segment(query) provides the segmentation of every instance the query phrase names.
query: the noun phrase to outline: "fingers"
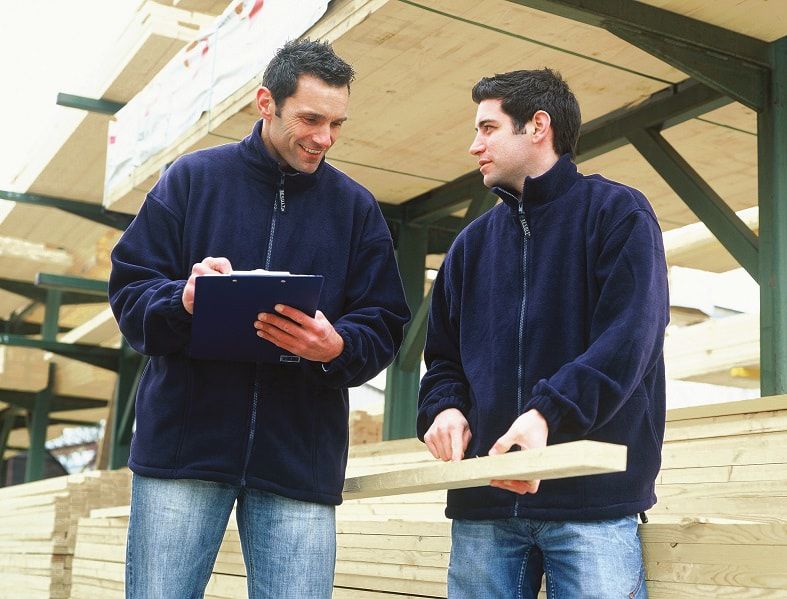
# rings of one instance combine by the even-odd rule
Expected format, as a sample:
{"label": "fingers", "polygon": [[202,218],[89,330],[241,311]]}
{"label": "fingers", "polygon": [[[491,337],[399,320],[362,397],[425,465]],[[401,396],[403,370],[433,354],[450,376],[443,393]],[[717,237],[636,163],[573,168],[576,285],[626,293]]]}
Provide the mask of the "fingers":
{"label": "fingers", "polygon": [[450,457],[451,461],[461,461],[464,455],[465,444],[464,443],[464,430],[453,429],[450,433],[451,452]]}
{"label": "fingers", "polygon": [[462,459],[470,439],[472,435],[466,418],[459,409],[451,408],[442,412],[437,416],[424,437],[425,442],[431,454],[436,458],[445,461],[458,461]]}
{"label": "fingers", "polygon": [[253,326],[257,329],[257,335],[294,354],[313,361],[327,363],[338,357],[344,349],[344,340],[322,313],[318,311],[313,319],[302,311],[291,307],[277,304],[275,308],[277,313],[259,313]]}
{"label": "fingers", "polygon": [[303,327],[316,332],[322,330],[326,324],[330,325],[322,313],[318,310],[314,318],[297,309],[286,305],[278,304],[274,306],[276,312]]}
{"label": "fingers", "polygon": [[201,262],[210,270],[224,274],[228,274],[233,270],[230,262],[226,257],[207,257]]}
{"label": "fingers", "polygon": [[521,495],[528,494],[535,494],[538,490],[540,484],[540,480],[529,481],[507,480],[492,480],[490,483],[491,486],[514,492]]}
{"label": "fingers", "polygon": [[212,257],[207,257],[200,262],[193,265],[191,272],[192,276],[197,275],[222,274],[226,274],[232,272],[232,267],[230,262],[227,258],[221,257],[216,258]]}
{"label": "fingers", "polygon": [[442,459],[438,448],[433,438],[427,433],[424,438],[425,443],[431,455],[437,459]]}
{"label": "fingers", "polygon": [[300,324],[294,320],[269,313],[261,313],[257,315],[258,320],[254,321],[254,326],[258,331],[259,336],[266,334],[278,339],[282,337],[282,334],[293,337],[298,337],[302,336],[302,328]]}

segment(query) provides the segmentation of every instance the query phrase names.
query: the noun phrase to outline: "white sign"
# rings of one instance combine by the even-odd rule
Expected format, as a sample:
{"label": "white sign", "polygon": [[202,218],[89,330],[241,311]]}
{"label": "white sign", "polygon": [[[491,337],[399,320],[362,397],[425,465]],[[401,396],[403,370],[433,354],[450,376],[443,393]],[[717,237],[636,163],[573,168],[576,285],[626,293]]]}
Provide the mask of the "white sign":
{"label": "white sign", "polygon": [[107,157],[104,195],[130,177],[137,168],[150,158],[170,146],[206,113],[210,114],[216,106],[254,78],[260,76],[277,49],[289,40],[298,38],[314,24],[326,11],[328,0],[241,0],[231,4],[201,36],[182,50],[153,78],[149,84],[116,114],[114,120],[109,123]]}

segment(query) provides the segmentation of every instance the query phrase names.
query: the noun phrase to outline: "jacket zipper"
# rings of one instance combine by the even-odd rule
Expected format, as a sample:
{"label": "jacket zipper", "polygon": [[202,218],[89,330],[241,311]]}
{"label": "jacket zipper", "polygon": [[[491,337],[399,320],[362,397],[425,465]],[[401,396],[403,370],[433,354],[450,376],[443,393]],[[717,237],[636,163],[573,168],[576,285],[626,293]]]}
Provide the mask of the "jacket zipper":
{"label": "jacket zipper", "polygon": [[241,486],[246,487],[246,476],[252,450],[255,435],[257,410],[259,395],[260,378],[259,377],[259,365],[255,365],[255,377],[252,408],[250,423],[250,428],[244,462],[241,479]]}
{"label": "jacket zipper", "polygon": [[[523,233],[523,253],[522,257],[523,271],[523,277],[522,281],[523,285],[522,299],[519,322],[518,339],[519,348],[518,355],[517,384],[517,416],[521,415],[523,407],[524,359],[524,329],[527,298],[527,268],[528,246],[529,239],[531,235],[524,210],[524,201],[520,200],[518,204],[518,217]],[[515,500],[514,513],[514,517],[518,517],[519,501],[518,495]]]}
{"label": "jacket zipper", "polygon": [[[258,406],[260,398],[260,378],[259,365],[256,365],[253,398],[249,432],[246,451],[241,478],[241,486],[246,486],[246,476],[254,441],[256,428],[256,418]],[[283,213],[285,210],[285,194],[284,189],[285,175],[282,171],[280,175],[278,189],[274,201],[267,252],[265,263],[265,268],[270,269],[271,258],[276,225],[276,217],[280,206]]]}
{"label": "jacket zipper", "polygon": [[279,184],[276,197],[274,201],[273,211],[266,259],[265,264],[265,269],[269,271],[272,254],[272,251],[276,225],[276,216],[280,206],[283,213],[285,210],[285,194],[284,190],[285,174],[280,172]]}

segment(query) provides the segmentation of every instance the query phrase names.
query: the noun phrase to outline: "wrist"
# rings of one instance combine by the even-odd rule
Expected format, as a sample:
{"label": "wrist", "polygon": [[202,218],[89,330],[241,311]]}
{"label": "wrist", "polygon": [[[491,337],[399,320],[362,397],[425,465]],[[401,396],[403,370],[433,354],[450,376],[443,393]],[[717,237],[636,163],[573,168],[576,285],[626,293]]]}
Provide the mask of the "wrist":
{"label": "wrist", "polygon": [[332,339],[331,344],[332,350],[328,356],[323,362],[328,363],[334,360],[340,356],[343,352],[345,343],[343,337],[334,329],[332,332]]}

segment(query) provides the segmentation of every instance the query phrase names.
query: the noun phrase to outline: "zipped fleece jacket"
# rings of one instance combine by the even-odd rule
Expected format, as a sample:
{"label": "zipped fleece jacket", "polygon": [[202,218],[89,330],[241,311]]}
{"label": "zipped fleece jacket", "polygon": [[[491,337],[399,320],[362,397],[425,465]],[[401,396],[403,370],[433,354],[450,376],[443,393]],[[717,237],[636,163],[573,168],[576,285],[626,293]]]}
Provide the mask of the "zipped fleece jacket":
{"label": "zipped fleece jacket", "polygon": [[434,282],[425,353],[428,370],[421,384],[417,430],[421,440],[439,412],[456,407],[466,416],[472,435],[465,457],[484,456],[520,414],[535,408],[548,420],[548,446],[586,438],[628,446],[627,472],[542,481],[538,493],[521,496],[492,486],[449,491],[446,515],[451,518],[484,519],[520,517],[544,520],[590,520],[615,518],[642,512],[655,504],[654,481],[659,469],[665,419],[664,331],[669,317],[666,265],[661,232],[653,211],[641,192],[598,176],[582,176],[566,154],[543,176],[526,179],[522,200],[503,189],[492,190],[504,200],[459,233]]}
{"label": "zipped fleece jacket", "polygon": [[[375,200],[367,190],[324,161],[313,175],[284,170],[265,152],[260,121],[243,141],[183,155],[164,173],[112,253],[112,272],[109,283],[110,303],[124,337],[136,351],[151,357],[139,385],[136,401],[136,426],[129,462],[131,471],[149,477],[202,479],[262,489],[295,499],[326,504],[340,504],[348,447],[348,386],[357,386],[372,378],[394,360],[409,314],[395,260],[391,236]],[[180,299],[193,265],[209,256],[227,256],[235,270],[266,269],[325,275],[319,307],[344,340],[344,352],[331,363],[265,364],[196,360],[189,357],[191,319]]]}

